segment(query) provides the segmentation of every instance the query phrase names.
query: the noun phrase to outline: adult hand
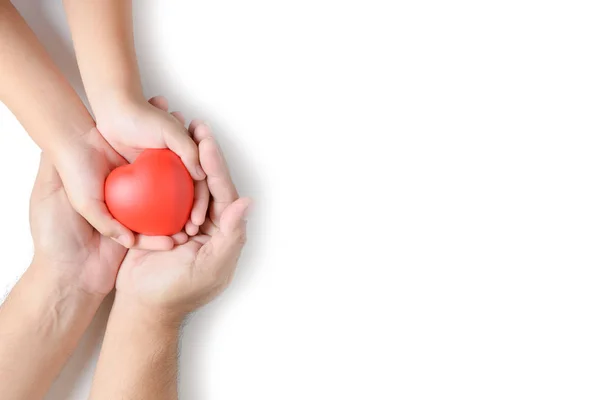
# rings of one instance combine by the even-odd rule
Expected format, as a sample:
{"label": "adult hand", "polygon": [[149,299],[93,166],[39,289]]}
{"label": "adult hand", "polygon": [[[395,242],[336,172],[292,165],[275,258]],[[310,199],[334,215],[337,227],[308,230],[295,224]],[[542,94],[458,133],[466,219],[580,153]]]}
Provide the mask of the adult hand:
{"label": "adult hand", "polygon": [[251,202],[249,198],[240,198],[232,181],[226,164],[215,140],[207,126],[194,120],[189,129],[198,144],[201,164],[207,176],[207,184],[210,191],[211,200],[205,220],[199,228],[187,227],[194,231],[190,241],[169,251],[153,252],[130,250],[123,261],[116,283],[118,298],[122,307],[124,303],[150,318],[158,318],[163,315],[170,322],[180,322],[188,313],[210,301],[228,285],[232,277],[246,238],[246,226],[245,217]]}
{"label": "adult hand", "polygon": [[126,248],[95,230],[84,218],[73,209],[59,175],[46,154],[42,154],[38,174],[32,193],[30,207],[30,221],[35,250],[34,263],[52,268],[52,275],[61,286],[66,286],[92,295],[105,296],[113,289],[118,269],[125,255]]}

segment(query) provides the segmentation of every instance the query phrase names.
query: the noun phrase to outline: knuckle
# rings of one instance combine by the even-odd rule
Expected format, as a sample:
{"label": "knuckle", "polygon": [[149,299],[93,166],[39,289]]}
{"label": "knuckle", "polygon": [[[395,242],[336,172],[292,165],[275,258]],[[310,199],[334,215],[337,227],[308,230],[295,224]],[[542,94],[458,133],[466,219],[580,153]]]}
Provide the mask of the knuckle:
{"label": "knuckle", "polygon": [[247,237],[245,229],[241,228],[237,228],[227,235],[229,240],[228,239],[229,244],[228,247],[230,251],[237,248],[242,247],[247,243]]}
{"label": "knuckle", "polygon": [[246,229],[243,227],[240,228],[235,230],[234,233],[234,238],[236,243],[241,245],[245,245],[247,241],[247,236]]}
{"label": "knuckle", "polygon": [[247,242],[247,236],[245,232],[243,232],[238,238],[238,244],[242,245],[243,247]]}

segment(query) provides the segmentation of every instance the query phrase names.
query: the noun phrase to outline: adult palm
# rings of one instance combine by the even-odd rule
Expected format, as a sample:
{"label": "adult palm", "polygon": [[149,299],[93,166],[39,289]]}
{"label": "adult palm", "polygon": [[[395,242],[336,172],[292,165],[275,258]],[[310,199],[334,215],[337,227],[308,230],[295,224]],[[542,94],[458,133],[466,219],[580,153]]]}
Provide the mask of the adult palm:
{"label": "adult palm", "polygon": [[120,296],[126,296],[138,303],[158,311],[183,316],[197,307],[207,303],[224,289],[231,280],[245,241],[245,217],[251,199],[239,197],[219,148],[208,127],[202,123],[192,122],[189,129],[199,146],[200,162],[207,176],[206,182],[210,193],[210,205],[200,227],[187,227],[188,233],[192,234],[191,240],[168,251],[151,252],[140,250],[130,250],[123,261],[116,283],[117,291]]}

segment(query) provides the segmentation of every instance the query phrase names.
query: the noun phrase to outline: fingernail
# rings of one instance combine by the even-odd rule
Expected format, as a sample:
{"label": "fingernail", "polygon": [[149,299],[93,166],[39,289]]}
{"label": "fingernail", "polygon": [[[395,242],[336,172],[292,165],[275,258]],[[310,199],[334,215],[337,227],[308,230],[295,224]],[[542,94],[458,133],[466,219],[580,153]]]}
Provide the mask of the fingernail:
{"label": "fingernail", "polygon": [[119,236],[116,239],[116,241],[125,247],[129,247],[129,239],[128,235],[124,234]]}

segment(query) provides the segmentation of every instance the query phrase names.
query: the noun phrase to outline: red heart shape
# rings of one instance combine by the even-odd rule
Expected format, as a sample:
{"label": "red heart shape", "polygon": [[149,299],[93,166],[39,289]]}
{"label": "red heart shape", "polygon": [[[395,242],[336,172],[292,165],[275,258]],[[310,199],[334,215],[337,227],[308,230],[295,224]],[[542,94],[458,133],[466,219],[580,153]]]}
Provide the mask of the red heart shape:
{"label": "red heart shape", "polygon": [[112,171],[107,178],[105,184],[105,201],[109,211],[120,223],[135,232],[146,235],[174,235],[183,229],[190,216],[193,203],[194,191],[194,183],[189,173],[179,157],[169,149],[148,149],[143,151],[132,164],[119,167]]}

